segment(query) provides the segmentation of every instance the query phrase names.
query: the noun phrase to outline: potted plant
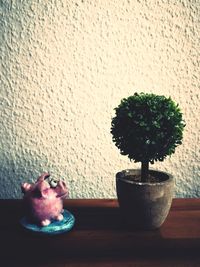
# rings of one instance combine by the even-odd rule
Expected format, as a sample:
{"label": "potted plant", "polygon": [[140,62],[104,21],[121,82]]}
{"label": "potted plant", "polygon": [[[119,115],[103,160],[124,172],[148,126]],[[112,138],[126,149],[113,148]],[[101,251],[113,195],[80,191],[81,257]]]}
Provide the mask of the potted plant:
{"label": "potted plant", "polygon": [[164,172],[149,169],[149,163],[153,164],[156,161],[163,161],[169,155],[174,153],[176,147],[182,143],[183,134],[183,130],[185,126],[179,106],[170,98],[150,93],[135,93],[134,95],[122,100],[118,107],[115,108],[116,115],[112,118],[111,131],[115,145],[119,148],[122,155],[126,155],[135,162],[141,162],[141,169],[137,170],[129,169],[118,172],[116,176],[116,186],[119,205],[125,220],[129,225],[144,229],[154,229],[160,227],[166,218],[170,209],[173,195],[174,179],[170,174]]}

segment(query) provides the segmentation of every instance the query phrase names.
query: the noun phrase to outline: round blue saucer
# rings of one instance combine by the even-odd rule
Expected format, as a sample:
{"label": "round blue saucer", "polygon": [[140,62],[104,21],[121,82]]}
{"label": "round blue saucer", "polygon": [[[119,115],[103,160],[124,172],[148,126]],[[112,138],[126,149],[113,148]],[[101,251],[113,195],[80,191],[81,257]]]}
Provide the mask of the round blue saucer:
{"label": "round blue saucer", "polygon": [[64,210],[63,214],[62,212],[63,217],[64,217],[62,221],[57,221],[55,220],[51,222],[48,226],[40,226],[36,224],[30,222],[27,218],[28,217],[24,217],[20,220],[20,224],[25,228],[28,230],[38,233],[52,235],[58,234],[70,231],[74,225],[75,221],[73,214],[71,214],[68,210]]}

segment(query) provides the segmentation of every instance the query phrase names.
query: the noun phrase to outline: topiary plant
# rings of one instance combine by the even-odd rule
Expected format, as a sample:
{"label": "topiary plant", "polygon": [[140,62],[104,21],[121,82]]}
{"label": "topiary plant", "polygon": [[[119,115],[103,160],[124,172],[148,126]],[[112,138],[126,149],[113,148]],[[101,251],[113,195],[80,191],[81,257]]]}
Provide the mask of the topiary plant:
{"label": "topiary plant", "polygon": [[157,95],[150,93],[135,93],[134,95],[122,100],[119,106],[115,108],[116,116],[112,119],[111,130],[113,137],[113,141],[120,150],[122,155],[127,155],[130,160],[134,160],[134,162],[141,162],[141,182],[148,182],[149,172],[149,162],[153,164],[156,161],[162,161],[169,155],[175,152],[175,148],[182,143],[183,134],[183,130],[185,126],[179,106],[171,98],[167,98],[164,96]]}

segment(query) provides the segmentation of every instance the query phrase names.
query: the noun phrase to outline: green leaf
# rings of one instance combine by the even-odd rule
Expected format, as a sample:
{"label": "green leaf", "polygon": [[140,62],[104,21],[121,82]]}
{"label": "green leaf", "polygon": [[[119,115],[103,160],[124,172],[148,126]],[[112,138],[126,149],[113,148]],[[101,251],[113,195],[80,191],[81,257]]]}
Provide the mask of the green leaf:
{"label": "green leaf", "polygon": [[127,98],[122,99],[118,107],[115,108],[115,116],[112,120],[111,125],[111,133],[113,136],[113,141],[120,150],[121,154],[126,155],[135,162],[146,160],[148,160],[152,163],[157,160],[162,161],[169,155],[175,152],[176,146],[182,144],[183,132],[185,125],[180,108],[178,106],[170,97],[161,96],[153,94],[139,93],[135,93],[134,95]]}

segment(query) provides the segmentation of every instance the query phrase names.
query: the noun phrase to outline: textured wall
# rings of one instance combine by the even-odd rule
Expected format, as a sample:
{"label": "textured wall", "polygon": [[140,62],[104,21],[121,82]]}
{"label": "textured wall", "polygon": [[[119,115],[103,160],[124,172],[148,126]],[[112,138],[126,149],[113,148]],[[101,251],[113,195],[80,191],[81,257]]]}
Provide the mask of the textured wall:
{"label": "textured wall", "polygon": [[175,154],[164,162],[155,164],[153,168],[171,172],[176,177],[176,197],[200,197],[199,134],[200,127],[199,118],[200,110],[199,106],[200,96],[199,69],[200,4],[199,0],[159,0],[155,1],[89,0],[76,1],[42,0],[0,0],[0,7],[0,76],[0,191],[0,198],[21,198],[20,182],[33,180],[44,170],[49,170],[55,177],[63,177],[67,180],[72,198],[115,197],[115,173],[119,170],[138,166],[122,156],[112,142],[110,131],[110,125],[114,107],[118,105],[121,99],[130,95],[136,91],[152,92],[172,97],[182,108],[187,125],[182,146],[178,147]]}

